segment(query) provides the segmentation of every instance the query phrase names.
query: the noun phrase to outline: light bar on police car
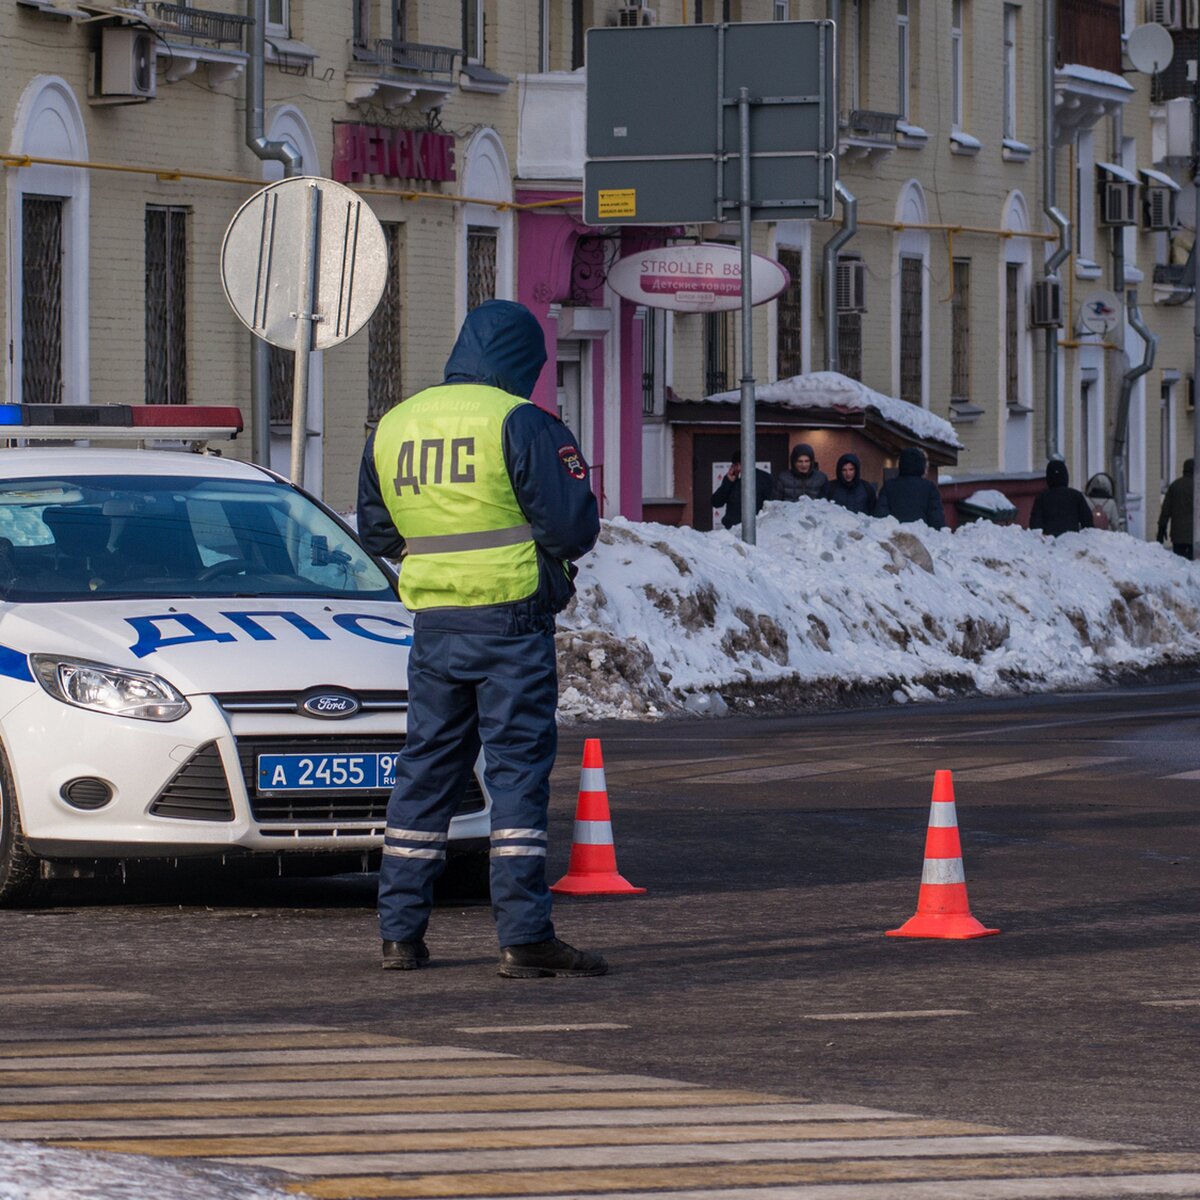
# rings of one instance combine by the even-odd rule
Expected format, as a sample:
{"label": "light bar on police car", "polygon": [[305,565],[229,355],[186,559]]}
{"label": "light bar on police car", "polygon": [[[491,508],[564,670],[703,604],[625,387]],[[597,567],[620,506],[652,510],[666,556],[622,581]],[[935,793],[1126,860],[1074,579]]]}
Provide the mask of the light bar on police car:
{"label": "light bar on police car", "polygon": [[203,441],[236,437],[244,426],[241,412],[236,406],[196,405],[95,405],[1,404],[0,409],[0,439],[79,439],[142,440],[152,438],[167,440]]}

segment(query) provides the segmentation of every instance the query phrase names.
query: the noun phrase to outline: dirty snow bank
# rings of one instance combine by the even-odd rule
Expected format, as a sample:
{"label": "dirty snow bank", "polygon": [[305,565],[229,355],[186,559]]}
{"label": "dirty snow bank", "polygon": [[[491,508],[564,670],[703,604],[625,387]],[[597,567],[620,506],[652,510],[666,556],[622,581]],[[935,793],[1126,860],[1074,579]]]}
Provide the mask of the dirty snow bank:
{"label": "dirty snow bank", "polygon": [[729,531],[708,533],[617,519],[606,521],[597,548],[582,561],[577,597],[559,619],[560,711],[564,719],[643,718],[690,712],[706,714],[771,705],[795,707],[881,698],[925,700],[967,692],[988,693],[1081,686],[1121,672],[1200,658],[1200,569],[1151,543],[1097,529],[1052,539],[1014,527],[975,522],[953,532],[858,516],[822,500],[767,504],[758,520],[758,546],[745,546]]}

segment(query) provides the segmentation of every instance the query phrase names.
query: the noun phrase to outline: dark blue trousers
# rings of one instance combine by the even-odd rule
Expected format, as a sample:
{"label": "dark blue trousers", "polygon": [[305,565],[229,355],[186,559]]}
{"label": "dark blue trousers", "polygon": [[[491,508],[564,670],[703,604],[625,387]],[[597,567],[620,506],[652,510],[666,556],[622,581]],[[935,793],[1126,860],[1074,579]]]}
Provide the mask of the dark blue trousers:
{"label": "dark blue trousers", "polygon": [[385,940],[414,941],[424,937],[432,905],[434,884],[445,865],[448,827],[482,743],[485,781],[492,800],[490,866],[491,896],[500,946],[541,942],[554,936],[545,870],[549,777],[556,755],[557,678],[552,617],[499,608],[478,614],[465,630],[460,610],[436,610],[417,614],[409,666],[408,732],[387,814],[387,830],[380,872],[379,907],[381,934]]}

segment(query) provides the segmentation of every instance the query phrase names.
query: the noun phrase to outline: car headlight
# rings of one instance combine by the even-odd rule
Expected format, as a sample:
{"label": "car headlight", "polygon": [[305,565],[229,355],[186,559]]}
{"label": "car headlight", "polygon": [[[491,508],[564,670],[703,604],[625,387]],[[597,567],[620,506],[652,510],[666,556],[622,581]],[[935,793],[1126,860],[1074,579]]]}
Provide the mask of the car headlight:
{"label": "car headlight", "polygon": [[34,673],[45,690],[62,702],[93,711],[131,718],[164,722],[174,721],[189,712],[189,702],[167,681],[153,674],[113,667],[87,661],[35,654],[30,656]]}

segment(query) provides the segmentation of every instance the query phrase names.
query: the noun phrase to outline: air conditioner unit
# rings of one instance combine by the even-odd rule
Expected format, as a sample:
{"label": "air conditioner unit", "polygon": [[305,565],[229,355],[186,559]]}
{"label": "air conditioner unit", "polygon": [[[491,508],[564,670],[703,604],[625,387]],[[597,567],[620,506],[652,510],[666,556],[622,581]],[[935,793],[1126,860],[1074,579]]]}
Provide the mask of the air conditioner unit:
{"label": "air conditioner unit", "polygon": [[1149,231],[1170,231],[1176,227],[1176,192],[1162,184],[1147,183],[1143,188],[1143,228]]}
{"label": "air conditioner unit", "polygon": [[1194,31],[1200,28],[1200,0],[1183,0],[1182,24],[1185,31]]}
{"label": "air conditioner unit", "polygon": [[148,99],[156,94],[155,36],[145,29],[129,27],[107,27],[102,30],[101,50],[98,67],[96,94],[102,98]]}
{"label": "air conditioner unit", "polygon": [[1057,278],[1039,278],[1033,282],[1031,289],[1031,312],[1030,323],[1033,328],[1049,329],[1063,327],[1061,284]]}
{"label": "air conditioner unit", "polygon": [[1128,226],[1136,224],[1136,199],[1137,185],[1123,180],[1110,178],[1103,181],[1100,186],[1100,223],[1109,226]]}
{"label": "air conditioner unit", "polygon": [[655,10],[638,5],[624,6],[618,10],[618,17],[617,24],[621,27],[642,27],[655,25],[657,20],[657,14]]}
{"label": "air conditioner unit", "polygon": [[1145,7],[1145,17],[1146,23],[1157,24],[1171,30],[1177,31],[1182,28],[1181,19],[1181,0],[1146,0]]}
{"label": "air conditioner unit", "polygon": [[843,258],[838,260],[836,268],[836,296],[838,313],[861,313],[866,311],[866,271],[865,262],[860,259]]}

